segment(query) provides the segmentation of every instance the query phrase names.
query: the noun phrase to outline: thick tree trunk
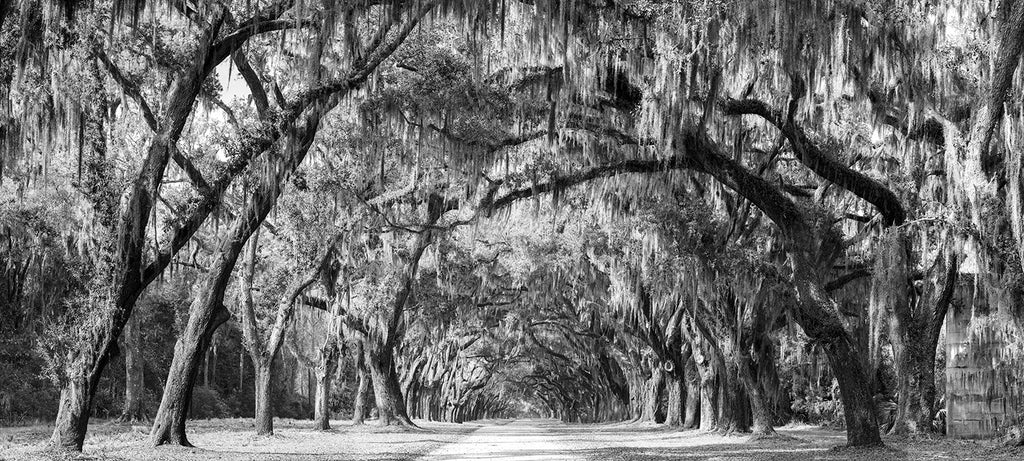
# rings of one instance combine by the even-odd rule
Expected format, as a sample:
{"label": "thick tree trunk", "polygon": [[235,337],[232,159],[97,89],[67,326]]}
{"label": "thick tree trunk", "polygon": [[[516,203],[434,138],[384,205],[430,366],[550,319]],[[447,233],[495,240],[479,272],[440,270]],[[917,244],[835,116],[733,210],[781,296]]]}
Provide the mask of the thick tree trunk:
{"label": "thick tree trunk", "polygon": [[152,445],[172,444],[191,446],[185,434],[185,426],[190,406],[193,388],[206,350],[216,329],[231,317],[222,304],[218,303],[211,307],[205,305],[203,297],[198,297],[190,310],[189,321],[175,345],[175,351],[164,388],[162,399],[150,436],[150,441]]}
{"label": "thick tree trunk", "polygon": [[142,356],[142,341],[139,323],[138,314],[128,320],[124,333],[124,351],[126,374],[124,399],[122,412],[119,421],[127,423],[149,422],[144,405],[144,360]]}
{"label": "thick tree trunk", "polygon": [[625,410],[627,418],[629,417],[630,395],[628,382],[620,364],[608,352],[603,346],[600,351],[600,362],[602,371],[609,385],[609,389],[615,398],[614,405],[604,405],[607,407],[618,407]]}
{"label": "thick tree trunk", "polygon": [[366,362],[369,369],[378,413],[380,425],[387,426],[391,425],[414,426],[407,414],[394,364],[393,351],[379,344],[371,346],[367,343],[366,354]]}
{"label": "thick tree trunk", "polygon": [[354,396],[352,421],[354,425],[359,425],[363,424],[367,415],[369,400],[369,393],[371,389],[371,382],[366,363],[366,355],[363,341],[358,341],[355,346],[353,355],[355,360],[355,366],[357,373],[357,388]]}
{"label": "thick tree trunk", "polygon": [[683,410],[685,402],[685,385],[684,380],[680,373],[668,373],[666,388],[668,392],[668,398],[665,424],[671,426],[682,426],[684,422]]}
{"label": "thick tree trunk", "polygon": [[738,373],[749,400],[751,409],[753,426],[752,431],[754,436],[771,436],[776,434],[774,427],[774,420],[760,384],[754,376],[750,355],[744,352],[740,352],[737,356],[737,362]]}
{"label": "thick tree trunk", "polygon": [[716,392],[716,384],[713,378],[710,380],[702,380],[700,393],[701,395],[700,418],[699,429],[706,431],[711,431],[716,430],[718,426]]}
{"label": "thick tree trunk", "polygon": [[847,432],[848,446],[876,446],[882,444],[869,381],[862,365],[863,361],[855,348],[854,341],[843,325],[837,310],[817,284],[807,281],[811,277],[803,272],[797,263],[796,284],[801,306],[797,321],[810,338],[820,341],[829,360],[830,366],[838,381],[841,393]]}
{"label": "thick tree trunk", "polygon": [[315,371],[316,375],[316,384],[314,414],[314,428],[318,430],[330,430],[330,410],[329,406],[332,378],[338,366],[339,354],[336,341],[330,341],[330,343],[321,350],[320,357],[320,363]]}
{"label": "thick tree trunk", "polygon": [[638,421],[642,418],[643,414],[645,386],[646,380],[640,375],[639,371],[631,369],[627,373],[627,377],[629,396],[629,416],[632,421]]}
{"label": "thick tree trunk", "polygon": [[897,345],[898,341],[892,341],[896,365],[897,385],[899,396],[895,421],[889,432],[890,435],[896,435],[931,432],[931,410],[935,397],[935,351],[934,346],[923,338],[916,338],[911,334],[909,343]]}
{"label": "thick tree trunk", "polygon": [[716,366],[719,370],[719,394],[718,407],[719,413],[717,422],[719,430],[729,434],[740,432],[747,432],[749,428],[746,422],[745,413],[746,402],[743,398],[741,386],[737,379],[737,372],[735,364],[731,360],[727,361],[721,354],[715,353]]}
{"label": "thick tree trunk", "polygon": [[847,429],[848,445],[853,446],[873,446],[882,444],[874,406],[867,378],[859,362],[860,357],[854,349],[849,337],[838,338],[826,347],[825,351],[828,356],[831,367],[839,383],[841,392]]}
{"label": "thick tree trunk", "polygon": [[639,422],[656,422],[656,417],[660,404],[661,391],[664,378],[664,370],[656,363],[652,368],[651,376],[644,385],[643,408]]}
{"label": "thick tree trunk", "polygon": [[403,377],[400,389],[405,400],[405,406],[407,414],[411,417],[415,417],[415,402],[416,404],[415,392],[420,374],[421,369],[426,365],[427,361],[425,357],[419,357],[412,361],[404,372],[405,376]]}
{"label": "thick tree trunk", "polygon": [[58,414],[55,423],[55,427],[50,439],[50,446],[60,450],[67,450],[80,451],[86,435],[88,424],[88,414],[91,408],[91,400],[94,394],[89,385],[89,380],[82,376],[77,376],[70,379],[62,389],[60,398]]}
{"label": "thick tree trunk", "polygon": [[889,431],[890,436],[933,432],[932,418],[935,401],[935,357],[943,321],[954,293],[958,278],[958,266],[952,253],[946,256],[946,272],[943,287],[934,297],[934,306],[927,303],[929,297],[921,297],[914,306],[907,298],[908,286],[907,238],[896,229],[883,244],[891,245],[889,249],[883,248],[876,264],[885,264],[900,270],[889,270],[891,280],[876,280],[881,292],[892,293],[887,297],[896,299],[881,299],[888,302],[892,311],[889,316],[889,337],[893,350],[899,396],[893,424]]}
{"label": "thick tree trunk", "polygon": [[325,431],[330,429],[330,415],[329,406],[331,379],[330,374],[317,372],[317,376],[314,406],[314,429]]}
{"label": "thick tree trunk", "polygon": [[685,373],[686,397],[685,416],[683,424],[683,428],[694,428],[698,427],[700,420],[701,390],[700,383],[700,376],[696,365],[692,356],[686,361]]}
{"label": "thick tree trunk", "polygon": [[419,393],[420,387],[418,383],[413,382],[403,391],[406,401],[406,410],[411,418],[422,418],[423,416],[419,406]]}
{"label": "thick tree trunk", "polygon": [[693,383],[687,382],[686,403],[684,421],[682,426],[686,429],[695,429],[699,427],[701,419],[701,392],[699,383]]}
{"label": "thick tree trunk", "polygon": [[364,423],[366,415],[369,397],[370,385],[369,373],[363,365],[358,368],[358,385],[354,397],[353,412],[353,416],[352,420],[354,425],[359,425]]}
{"label": "thick tree trunk", "polygon": [[272,391],[272,364],[268,360],[267,363],[255,365],[255,404],[254,415],[255,431],[258,436],[273,435],[273,420]]}
{"label": "thick tree trunk", "polygon": [[[706,431],[711,431],[717,429],[718,424],[717,397],[717,390],[718,386],[716,372],[710,363],[705,362],[703,365],[698,365],[700,372],[700,416],[699,429]],[[704,360],[708,360],[705,355]]]}

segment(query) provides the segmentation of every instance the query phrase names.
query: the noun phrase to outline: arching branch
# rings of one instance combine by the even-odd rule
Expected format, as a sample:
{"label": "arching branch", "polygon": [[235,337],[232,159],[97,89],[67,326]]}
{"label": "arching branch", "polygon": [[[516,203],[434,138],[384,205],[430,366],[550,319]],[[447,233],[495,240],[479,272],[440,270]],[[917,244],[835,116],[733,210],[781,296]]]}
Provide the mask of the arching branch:
{"label": "arching branch", "polygon": [[251,66],[243,50],[239,49],[232,54],[232,59],[235,65],[249,89],[256,107],[260,119],[267,119],[269,108],[269,99],[263,85],[261,80],[256,72]]}
{"label": "arching branch", "polygon": [[158,132],[158,122],[150,106],[141,93],[141,91],[137,84],[125,76],[117,66],[113,63],[102,49],[97,46],[94,50],[96,57],[104,66],[112,78],[122,89],[124,93],[137,103],[145,121],[152,131]]}
{"label": "arching branch", "polygon": [[764,102],[754,99],[735,100],[729,99],[721,103],[722,111],[728,115],[757,115],[778,128],[790,142],[798,160],[818,175],[825,179],[841,186],[875,206],[882,213],[884,226],[901,225],[906,219],[906,212],[898,197],[888,188],[871,178],[847,166],[824,152],[810,140],[802,128],[792,121],[786,121],[780,112],[772,109]]}

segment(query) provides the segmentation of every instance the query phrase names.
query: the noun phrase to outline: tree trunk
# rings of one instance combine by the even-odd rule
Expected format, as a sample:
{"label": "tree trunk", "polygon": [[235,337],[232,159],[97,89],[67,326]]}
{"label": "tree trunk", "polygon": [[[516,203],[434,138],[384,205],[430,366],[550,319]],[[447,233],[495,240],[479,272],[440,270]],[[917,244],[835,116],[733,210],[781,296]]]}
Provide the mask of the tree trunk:
{"label": "tree trunk", "polygon": [[330,430],[330,411],[329,406],[332,378],[338,366],[339,354],[337,342],[329,338],[329,344],[325,345],[320,354],[320,362],[315,370],[316,376],[316,384],[314,414],[314,428],[318,430]]}
{"label": "tree trunk", "polygon": [[169,443],[185,446],[191,446],[185,434],[185,426],[191,401],[192,393],[204,353],[209,344],[216,329],[231,317],[222,304],[218,303],[211,307],[207,306],[203,297],[198,297],[190,310],[189,322],[176,343],[175,351],[164,388],[162,399],[150,436],[150,442],[155,446]]}
{"label": "tree trunk", "polygon": [[[932,329],[922,318],[909,318],[910,326],[894,325],[892,330],[901,331],[905,338],[890,333],[890,339],[893,349],[899,395],[894,423],[889,432],[890,436],[933,432],[932,423],[932,411],[935,401],[935,361],[939,327]],[[894,314],[890,324],[899,324]],[[931,335],[932,330],[937,334]]]}
{"label": "tree trunk", "polygon": [[897,346],[894,340],[893,347],[896,364],[897,386],[899,390],[899,396],[895,421],[889,435],[896,435],[931,432],[931,408],[934,402],[935,395],[934,374],[935,352],[932,348],[929,354],[928,345],[925,341]]}
{"label": "tree trunk", "polygon": [[271,400],[272,396],[272,365],[268,359],[267,363],[259,364],[255,365],[255,410],[254,419],[256,435],[260,436],[273,435],[273,409]]}
{"label": "tree trunk", "polygon": [[[890,270],[889,280],[875,280],[882,293],[888,292],[891,299],[881,298],[891,306],[889,318],[889,337],[893,350],[899,396],[895,418],[888,434],[893,435],[915,434],[933,431],[932,418],[935,401],[935,360],[939,337],[946,312],[954,294],[958,278],[958,265],[954,256],[950,253],[946,255],[944,287],[932,299],[922,296],[914,306],[907,297],[910,288],[907,283],[909,264],[906,257],[908,242],[905,235],[895,230],[882,241],[892,247],[880,249],[877,264],[885,264],[902,270]],[[934,300],[934,305],[927,303]]]}
{"label": "tree trunk", "polygon": [[665,424],[671,426],[682,426],[684,422],[683,409],[685,400],[685,384],[680,373],[668,373],[667,387],[668,391],[668,405]]}
{"label": "tree trunk", "polygon": [[64,386],[61,392],[58,414],[55,423],[55,427],[50,439],[50,446],[60,450],[67,450],[80,451],[87,432],[89,412],[91,408],[91,400],[94,394],[89,385],[89,380],[82,376],[77,376],[71,378]]}
{"label": "tree trunk", "polygon": [[366,353],[366,360],[370,373],[374,394],[379,416],[379,423],[384,426],[395,425],[414,426],[407,414],[394,364],[393,351],[379,344],[372,345],[367,344]]}
{"label": "tree trunk", "polygon": [[354,425],[359,425],[363,424],[366,417],[367,407],[370,388],[370,382],[369,373],[366,366],[366,358],[361,344],[356,346],[355,352],[357,375],[358,373],[358,385],[354,396],[353,413],[352,421]]}
{"label": "tree trunk", "polygon": [[[251,294],[252,290],[258,241],[258,230],[250,235],[245,269],[241,278],[243,298],[241,312],[244,344],[249,351],[256,368],[255,397],[255,427],[257,435],[273,435],[273,407],[271,403],[274,363],[283,342],[288,323],[291,318],[296,300],[306,288],[321,276],[336,243],[336,234],[320,245],[320,253],[309,272],[294,278],[290,283],[282,298],[278,301],[275,321],[265,344],[261,341],[256,320],[255,307]],[[333,340],[328,337],[323,348],[330,348]],[[323,355],[329,353],[323,350],[319,354]]]}
{"label": "tree trunk", "polygon": [[718,387],[715,370],[708,362],[702,366],[698,365],[701,371],[700,388],[701,401],[699,429],[706,431],[711,431],[716,429],[718,425],[717,396],[717,387]]}
{"label": "tree trunk", "polygon": [[138,314],[129,319],[124,332],[124,342],[126,377],[125,382],[125,392],[122,413],[119,420],[126,423],[148,422],[144,404],[144,360],[142,354],[142,342]]}
{"label": "tree trunk", "polygon": [[646,381],[636,369],[629,368],[627,375],[629,398],[629,416],[632,421],[639,421],[643,414],[644,399],[645,385]]}
{"label": "tree trunk", "polygon": [[859,364],[860,357],[856,353],[848,336],[844,338],[838,338],[828,345],[825,350],[829,359],[830,365],[839,383],[844,409],[847,430],[848,446],[874,446],[882,444],[874,406],[867,378]]}
{"label": "tree trunk", "polygon": [[243,346],[239,352],[239,368],[238,375],[239,379],[237,387],[237,391],[241,392],[244,387],[245,377],[245,359],[246,353]]}
{"label": "tree trunk", "polygon": [[701,390],[700,383],[700,376],[698,372],[697,367],[692,356],[687,360],[685,369],[686,399],[685,416],[683,426],[685,428],[694,428],[698,427],[700,420]]}
{"label": "tree trunk", "polygon": [[840,387],[849,446],[875,446],[882,445],[870,381],[864,369],[862,358],[855,346],[855,342],[844,326],[837,307],[817,282],[815,268],[806,262],[814,260],[800,254],[795,262],[793,279],[798,299],[798,309],[797,322],[809,337],[821,343]]}
{"label": "tree trunk", "polygon": [[330,413],[329,406],[331,379],[330,373],[323,373],[318,371],[316,375],[316,385],[314,409],[314,429],[318,430],[325,431],[330,429]]}
{"label": "tree trunk", "polygon": [[755,437],[775,435],[774,424],[774,419],[772,415],[762,389],[760,383],[755,379],[751,360],[749,354],[742,350],[737,356],[737,365],[739,377],[745,390],[750,403],[753,425],[752,432]]}
{"label": "tree trunk", "polygon": [[407,414],[412,418],[415,414],[415,391],[420,374],[420,370],[426,365],[427,361],[425,357],[418,357],[410,363],[408,367],[404,372],[405,376],[402,380],[400,389],[405,400],[405,406]]}
{"label": "tree trunk", "polygon": [[868,378],[864,371],[861,357],[857,352],[852,338],[846,330],[838,316],[838,312],[816,284],[801,279],[801,275],[799,269],[795,275],[798,295],[802,298],[800,304],[814,304],[814,306],[802,306],[797,321],[809,337],[822,343],[831,368],[839,384],[847,429],[848,446],[876,446],[882,444],[874,405]]}
{"label": "tree trunk", "polygon": [[715,353],[716,367],[720,370],[719,375],[718,425],[718,429],[728,434],[740,432],[746,432],[750,429],[745,419],[746,407],[740,383],[738,383],[736,366],[733,360],[728,360],[720,354]]}
{"label": "tree trunk", "polygon": [[660,364],[653,364],[651,376],[645,383],[643,407],[639,422],[656,422],[656,416],[660,401],[662,384],[664,379],[664,372]]}

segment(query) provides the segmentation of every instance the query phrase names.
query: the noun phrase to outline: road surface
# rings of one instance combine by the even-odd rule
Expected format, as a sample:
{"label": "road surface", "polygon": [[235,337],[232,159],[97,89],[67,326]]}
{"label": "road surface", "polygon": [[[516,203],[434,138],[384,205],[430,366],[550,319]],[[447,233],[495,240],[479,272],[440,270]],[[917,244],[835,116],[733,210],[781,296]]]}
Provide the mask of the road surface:
{"label": "road surface", "polygon": [[581,455],[582,447],[573,447],[573,434],[566,430],[566,425],[557,421],[551,420],[523,419],[506,424],[485,425],[467,437],[456,443],[445,445],[419,459],[426,461],[436,461],[505,460],[516,461],[561,460],[575,461],[584,459]]}

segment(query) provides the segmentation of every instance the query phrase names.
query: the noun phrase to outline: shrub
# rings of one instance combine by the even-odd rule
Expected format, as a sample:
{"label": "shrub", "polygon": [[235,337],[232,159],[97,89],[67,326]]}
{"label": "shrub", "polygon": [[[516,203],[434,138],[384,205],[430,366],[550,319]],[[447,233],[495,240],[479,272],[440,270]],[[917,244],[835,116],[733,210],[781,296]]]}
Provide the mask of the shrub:
{"label": "shrub", "polygon": [[214,389],[203,386],[196,386],[193,391],[192,396],[192,400],[189,414],[192,419],[200,419],[221,418],[230,417],[232,414],[231,408],[227,401]]}

